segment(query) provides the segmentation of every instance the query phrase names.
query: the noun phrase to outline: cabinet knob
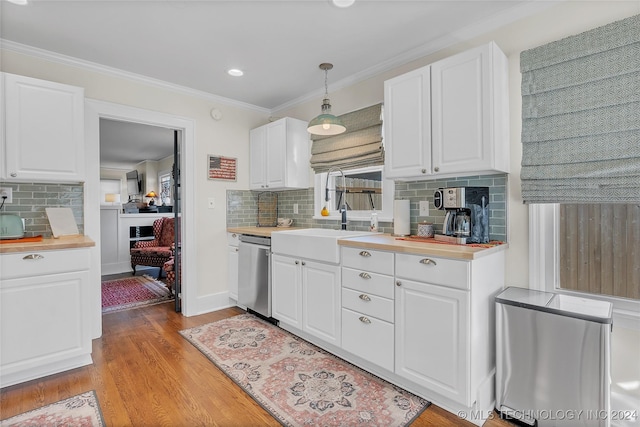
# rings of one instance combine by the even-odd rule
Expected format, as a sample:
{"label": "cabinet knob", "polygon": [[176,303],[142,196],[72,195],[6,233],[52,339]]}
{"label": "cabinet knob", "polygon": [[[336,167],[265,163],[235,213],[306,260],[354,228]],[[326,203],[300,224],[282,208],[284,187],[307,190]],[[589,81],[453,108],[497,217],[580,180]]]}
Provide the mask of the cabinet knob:
{"label": "cabinet knob", "polygon": [[234,232],[232,235],[232,238],[236,238],[237,236],[236,232],[235,234]]}
{"label": "cabinet knob", "polygon": [[298,265],[299,263],[299,262],[297,259],[295,262],[295,265]]}
{"label": "cabinet knob", "polygon": [[236,251],[234,252],[239,252],[239,249],[237,248],[233,249]]}
{"label": "cabinet knob", "polygon": [[364,323],[366,324],[370,324],[371,323],[370,319],[366,318],[368,317],[362,316],[358,318],[360,319],[359,320]]}
{"label": "cabinet knob", "polygon": [[265,186],[263,185],[261,185],[261,188],[265,188]]}
{"label": "cabinet knob", "polygon": [[359,278],[360,277],[364,279],[371,279],[371,277],[368,273],[364,272],[362,272],[359,274]]}
{"label": "cabinet knob", "polygon": [[365,257],[369,257],[372,255],[367,251],[362,251],[358,253],[360,254],[358,255]]}
{"label": "cabinet knob", "polygon": [[9,174],[11,175],[10,176],[14,178],[17,177],[17,173],[13,172]]}
{"label": "cabinet knob", "polygon": [[422,169],[421,172],[421,173],[425,174],[426,173],[426,169]]}
{"label": "cabinet knob", "polygon": [[370,297],[369,296],[365,294],[361,294],[360,296],[359,294],[359,298],[364,301],[371,301]]}
{"label": "cabinet knob", "polygon": [[30,254],[23,257],[23,260],[37,260],[44,259],[44,256],[43,256],[39,254]]}
{"label": "cabinet knob", "polygon": [[264,186],[267,188],[270,186],[268,184]]}
{"label": "cabinet knob", "polygon": [[436,265],[438,264],[434,260],[427,258],[419,260],[419,263],[427,265],[431,264]]}
{"label": "cabinet knob", "polygon": [[439,172],[439,167],[436,166],[434,169],[435,172]]}
{"label": "cabinet knob", "polygon": [[397,280],[396,282],[396,286],[400,287],[401,285],[401,281]]}
{"label": "cabinet knob", "polygon": [[303,266],[307,264],[305,263],[307,262],[303,261],[301,263]]}

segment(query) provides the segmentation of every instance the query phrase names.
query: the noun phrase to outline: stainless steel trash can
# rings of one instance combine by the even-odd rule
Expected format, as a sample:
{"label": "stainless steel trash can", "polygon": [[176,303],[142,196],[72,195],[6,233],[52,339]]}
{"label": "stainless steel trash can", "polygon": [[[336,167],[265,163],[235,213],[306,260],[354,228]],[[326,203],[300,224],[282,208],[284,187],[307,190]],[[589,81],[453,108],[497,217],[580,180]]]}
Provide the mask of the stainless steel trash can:
{"label": "stainless steel trash can", "polygon": [[608,302],[553,293],[510,287],[496,296],[496,410],[500,413],[530,425],[547,426],[609,426],[610,396],[610,344],[612,325],[612,305]]}

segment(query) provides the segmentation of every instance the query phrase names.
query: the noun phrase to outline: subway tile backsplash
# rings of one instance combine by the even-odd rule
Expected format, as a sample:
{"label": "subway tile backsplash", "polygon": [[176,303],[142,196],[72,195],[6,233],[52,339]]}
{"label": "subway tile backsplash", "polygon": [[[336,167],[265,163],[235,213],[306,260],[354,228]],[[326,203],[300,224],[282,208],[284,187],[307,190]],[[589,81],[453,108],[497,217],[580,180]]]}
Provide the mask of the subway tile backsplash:
{"label": "subway tile backsplash", "polygon": [[[444,220],[444,211],[436,210],[433,206],[433,194],[436,189],[444,187],[477,186],[489,186],[490,198],[490,240],[507,241],[506,228],[507,208],[506,203],[507,174],[497,174],[482,176],[471,176],[428,181],[395,182],[395,199],[410,199],[411,234],[417,234],[418,223],[426,221],[434,224],[437,230],[441,230]],[[301,190],[293,190],[278,192],[278,216],[294,219],[294,226],[305,227],[334,228],[339,227],[339,220],[317,220],[312,218],[314,214],[314,188]],[[257,222],[257,192],[246,190],[227,190],[227,227],[248,226],[255,226]],[[369,230],[369,221],[359,221],[349,220],[348,228],[352,230]],[[419,217],[419,201],[429,201],[430,217]],[[380,221],[379,230],[385,233],[393,233],[393,223]],[[293,213],[293,204],[298,203],[298,214]]]}
{"label": "subway tile backsplash", "polygon": [[80,233],[83,234],[84,230],[83,212],[84,192],[83,184],[17,183],[0,182],[0,186],[12,188],[12,203],[3,205],[2,212],[16,214],[25,220],[25,237],[32,237],[40,235],[46,238],[51,237],[52,233],[45,210],[46,207],[69,207],[72,211]]}

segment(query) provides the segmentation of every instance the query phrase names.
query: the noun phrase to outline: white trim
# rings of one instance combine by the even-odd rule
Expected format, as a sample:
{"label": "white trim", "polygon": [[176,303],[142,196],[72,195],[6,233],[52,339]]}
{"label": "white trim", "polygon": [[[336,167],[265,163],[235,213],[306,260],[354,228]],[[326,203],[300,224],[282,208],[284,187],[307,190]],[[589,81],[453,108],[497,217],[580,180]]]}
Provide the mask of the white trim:
{"label": "white trim", "polygon": [[4,49],[18,53],[61,64],[104,74],[114,77],[121,78],[182,94],[198,98],[215,103],[220,103],[262,113],[269,114],[270,110],[265,108],[198,90],[156,79],[146,76],[88,61],[65,55],[30,46],[4,39],[0,39],[0,46]]}
{"label": "white trim", "polygon": [[580,292],[559,288],[559,204],[529,204],[529,289],[591,298],[611,302],[613,306],[614,324],[630,329],[640,330],[640,302],[618,297]]}
{"label": "white trim", "polygon": [[[87,173],[85,192],[86,207],[85,226],[92,230],[91,236],[96,242],[96,247],[100,248],[99,160],[99,118],[105,118],[115,120],[133,122],[181,130],[181,177],[184,182],[181,207],[182,217],[182,235],[187,237],[182,248],[183,265],[182,272],[182,313],[186,316],[197,315],[197,274],[195,250],[196,246],[195,215],[194,208],[195,204],[195,123],[193,119],[97,100],[85,99],[85,130],[87,151],[93,154],[87,156],[87,171],[95,171],[95,173]],[[98,301],[95,311],[94,336],[101,336],[100,279],[100,262],[98,249],[98,259],[96,263],[97,281],[92,274],[92,283],[95,283],[94,301]]]}

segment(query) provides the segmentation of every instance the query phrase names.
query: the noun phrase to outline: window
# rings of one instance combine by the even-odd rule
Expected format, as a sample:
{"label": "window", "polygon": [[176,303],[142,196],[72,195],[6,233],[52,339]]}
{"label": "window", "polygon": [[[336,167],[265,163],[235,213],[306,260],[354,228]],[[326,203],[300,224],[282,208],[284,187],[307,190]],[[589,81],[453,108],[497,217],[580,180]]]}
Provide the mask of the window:
{"label": "window", "polygon": [[[315,200],[314,219],[340,219],[340,211],[346,196],[346,201],[349,220],[359,220],[368,221],[372,212],[378,212],[380,221],[392,221],[393,215],[394,181],[389,179],[385,179],[383,173],[382,165],[344,171],[346,182],[346,189],[340,171],[330,173],[328,183],[330,201],[325,201],[326,195],[327,173],[315,174]],[[320,212],[325,205],[330,213],[329,217],[320,217]]]}
{"label": "window", "polygon": [[545,291],[566,293],[609,301],[613,303],[616,321],[622,320],[627,326],[640,329],[640,204],[530,204],[530,280],[532,288]]}
{"label": "window", "polygon": [[172,197],[171,172],[162,172],[158,175],[160,196],[161,204],[163,205],[172,206]]}

